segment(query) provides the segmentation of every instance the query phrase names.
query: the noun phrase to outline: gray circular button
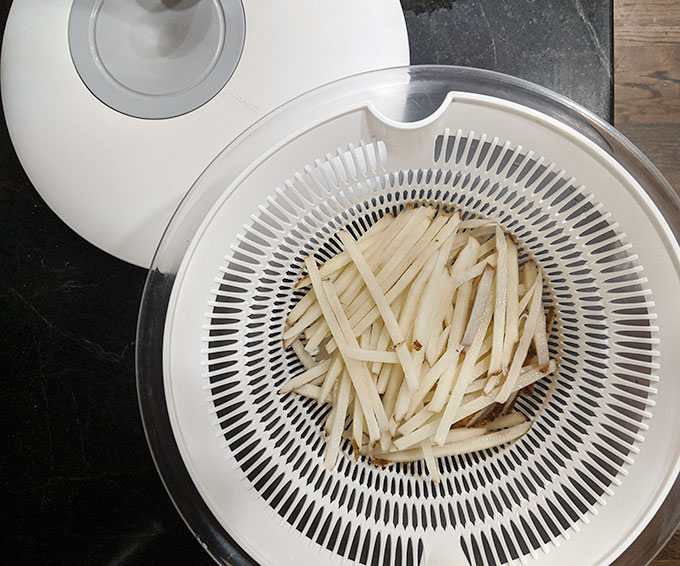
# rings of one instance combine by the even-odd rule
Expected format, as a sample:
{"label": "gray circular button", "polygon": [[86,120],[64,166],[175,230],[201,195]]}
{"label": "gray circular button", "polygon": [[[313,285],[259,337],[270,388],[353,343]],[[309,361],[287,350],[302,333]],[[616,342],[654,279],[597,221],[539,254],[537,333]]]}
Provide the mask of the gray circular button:
{"label": "gray circular button", "polygon": [[121,113],[140,118],[170,118],[190,112],[207,102],[221,90],[234,72],[242,53],[245,37],[245,17],[241,0],[74,0],[70,12],[68,33],[71,56],[78,73],[89,90],[104,103]]}

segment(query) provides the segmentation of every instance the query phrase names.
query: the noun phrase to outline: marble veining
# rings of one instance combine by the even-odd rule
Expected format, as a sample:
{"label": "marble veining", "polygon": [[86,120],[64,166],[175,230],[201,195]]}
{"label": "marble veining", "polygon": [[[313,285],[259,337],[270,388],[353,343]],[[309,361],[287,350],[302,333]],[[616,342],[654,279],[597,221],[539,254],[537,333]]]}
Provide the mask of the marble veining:
{"label": "marble veining", "polygon": [[552,0],[509,2],[500,2],[493,0],[402,0],[411,44],[411,59],[414,64],[434,63],[470,66],[498,71],[523,78],[554,90],[573,99],[606,120],[611,121],[612,111],[612,51],[611,0]]}

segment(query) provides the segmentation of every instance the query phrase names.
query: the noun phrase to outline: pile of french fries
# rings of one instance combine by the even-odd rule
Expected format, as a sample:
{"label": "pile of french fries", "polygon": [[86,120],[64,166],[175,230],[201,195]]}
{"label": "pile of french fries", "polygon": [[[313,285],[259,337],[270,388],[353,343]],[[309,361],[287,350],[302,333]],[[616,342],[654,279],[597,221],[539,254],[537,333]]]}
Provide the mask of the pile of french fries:
{"label": "pile of french fries", "polygon": [[517,393],[555,370],[557,362],[549,356],[546,314],[542,303],[543,277],[536,263],[527,259],[520,268],[517,245],[497,224],[485,219],[461,220],[460,215],[426,206],[406,208],[395,216],[386,214],[357,240],[344,230],[337,235],[345,249],[319,267],[311,256],[305,260],[307,274],[296,287],[309,289],[289,313],[283,337],[284,347],[293,349],[305,369],[281,388],[282,393],[294,392],[332,406],[325,424],[327,443],[324,465],[332,470],[344,438],[349,437],[356,455],[366,455],[378,466],[424,459],[431,479],[440,481],[436,458],[487,449],[516,440],[530,430],[531,424],[522,413],[512,412]]}

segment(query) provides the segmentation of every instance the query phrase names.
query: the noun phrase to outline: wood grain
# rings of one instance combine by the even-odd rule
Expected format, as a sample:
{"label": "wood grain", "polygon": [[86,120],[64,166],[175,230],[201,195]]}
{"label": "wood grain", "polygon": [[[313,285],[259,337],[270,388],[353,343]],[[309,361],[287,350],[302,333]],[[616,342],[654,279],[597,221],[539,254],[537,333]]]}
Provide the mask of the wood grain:
{"label": "wood grain", "polygon": [[615,125],[652,160],[676,189],[680,189],[680,0],[614,0],[614,113]]}
{"label": "wood grain", "polygon": [[677,45],[680,40],[680,6],[677,0],[614,0],[614,22],[615,48],[645,45]]}
{"label": "wood grain", "polygon": [[[676,191],[680,191],[680,0],[614,0],[614,121],[616,126],[653,161],[674,187]],[[680,533],[678,531],[652,563],[652,566],[680,566]]]}
{"label": "wood grain", "polygon": [[652,563],[651,566],[676,566],[680,565],[680,533],[677,533],[669,542],[666,546]]}

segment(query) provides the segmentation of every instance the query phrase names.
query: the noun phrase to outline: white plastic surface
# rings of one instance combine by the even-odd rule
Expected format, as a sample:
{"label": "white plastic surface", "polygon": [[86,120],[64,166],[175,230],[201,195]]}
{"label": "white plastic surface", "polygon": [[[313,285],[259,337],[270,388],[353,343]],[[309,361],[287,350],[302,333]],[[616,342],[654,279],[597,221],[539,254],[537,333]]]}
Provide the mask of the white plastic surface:
{"label": "white plastic surface", "polygon": [[[576,556],[579,566],[610,564],[635,538],[659,506],[679,471],[680,447],[670,432],[680,430],[680,414],[676,409],[680,385],[674,374],[680,365],[680,350],[675,347],[680,330],[680,319],[675,315],[680,284],[680,251],[658,211],[633,178],[597,146],[564,125],[522,106],[486,97],[453,92],[438,113],[420,123],[403,125],[382,119],[368,107],[351,108],[317,124],[309,124],[251,166],[223,195],[196,234],[177,276],[167,317],[164,372],[167,401],[175,436],[189,472],[210,509],[236,542],[262,564],[341,564],[341,551],[309,538],[292,526],[294,509],[280,515],[240,468],[243,463],[227,445],[247,433],[249,441],[257,439],[288,481],[337,518],[348,521],[363,534],[380,532],[383,546],[388,535],[422,545],[424,565],[467,564],[459,541],[514,523],[554,494],[554,486],[589,459],[588,453],[612,425],[604,415],[620,396],[641,405],[630,413],[642,416],[622,464],[610,473],[610,482],[580,516],[516,559],[502,560],[494,549],[495,563],[573,566]],[[437,137],[486,141],[551,165],[594,209],[617,235],[613,264],[630,270],[639,291],[631,291],[631,296],[644,299],[643,314],[622,314],[616,300],[622,284],[607,283],[596,250],[569,216],[554,202],[555,196],[525,193],[525,201],[543,213],[563,227],[568,241],[580,249],[595,280],[589,292],[568,280],[569,292],[596,297],[609,336],[600,343],[608,354],[600,406],[589,420],[570,459],[526,504],[510,505],[497,516],[445,528],[401,527],[343,508],[337,493],[320,494],[301,478],[291,462],[279,454],[245,376],[256,367],[245,342],[252,319],[247,316],[267,292],[255,282],[271,277],[287,309],[293,293],[281,284],[283,274],[263,271],[281,235],[276,233],[259,264],[254,261],[241,295],[226,293],[244,299],[235,306],[243,314],[233,313],[237,354],[221,357],[238,376],[233,382],[243,402],[239,409],[256,433],[222,430],[214,401],[225,394],[210,389],[229,380],[211,382],[208,357],[198,352],[211,343],[210,326],[220,296],[215,290],[234,264],[236,253],[248,254],[239,242],[248,242],[249,227],[270,210],[271,201],[286,202],[282,194],[303,183],[294,176],[308,165],[327,171],[325,155],[347,156],[348,143],[358,148],[363,141],[384,158],[354,179],[324,177],[310,203],[288,199],[292,223],[328,207],[341,211],[358,182],[394,173],[395,187],[375,185],[375,196],[406,187],[443,189],[447,182],[399,181],[398,171],[456,171],[483,179],[488,173],[475,160],[455,164],[436,156]],[[508,471],[509,477],[534,476],[538,459],[565,442],[558,437],[567,429],[547,429],[544,424],[579,413],[577,391],[569,395],[561,418],[548,415],[556,409],[548,402],[571,382],[562,374],[546,385],[546,401],[535,410],[537,425],[526,438],[482,459],[484,466],[522,450],[532,456]],[[637,319],[649,325],[652,360],[649,364],[651,386],[639,385],[643,398],[618,387],[616,369],[628,352],[614,332]],[[467,186],[456,190],[468,191],[482,202],[474,207],[508,224],[506,229],[521,233],[514,219],[530,224],[519,211],[524,207]],[[577,389],[589,375],[583,362],[590,355],[587,308],[580,313],[576,353],[570,355],[558,332],[559,356],[575,358]],[[340,464],[328,477],[366,496],[376,490],[353,479],[351,469],[370,470],[370,465],[345,453]],[[274,372],[264,361],[261,385],[281,415],[284,401],[266,377]],[[538,231],[540,248],[557,256],[559,248],[549,226]],[[459,498],[494,494],[500,481],[484,487],[469,487]],[[315,443],[297,442],[313,466],[320,465]],[[559,283],[548,278],[557,304],[556,320],[563,320],[567,313],[559,298]],[[420,504],[419,497],[385,494],[385,506],[404,499],[404,505]],[[405,478],[409,474],[388,468],[373,472],[380,478]],[[517,174],[507,178],[508,195],[522,187],[515,183]],[[379,547],[381,563],[392,564],[393,556]],[[318,250],[318,244],[308,239],[300,253]],[[478,566],[492,563],[487,556],[467,562]],[[267,326],[275,334],[280,323],[267,317]],[[291,258],[303,240],[293,235]],[[443,474],[444,478],[462,477],[460,470]],[[300,268],[288,261],[281,270]],[[286,381],[290,365],[277,382]],[[543,430],[548,440],[531,434]]]}
{"label": "white plastic surface", "polygon": [[246,18],[246,40],[241,60],[229,82],[212,100],[187,115],[165,120],[138,120],[112,110],[90,93],[78,76],[68,51],[67,31],[71,0],[14,0],[5,31],[2,52],[2,96],[5,115],[13,143],[30,180],[52,209],[72,228],[89,241],[113,255],[139,265],[148,266],[162,234],[180,200],[206,166],[239,133],[269,111],[293,97],[324,83],[366,70],[408,64],[409,58],[407,35],[401,7],[397,0],[347,0],[332,2],[297,0],[286,2],[243,1]]}

